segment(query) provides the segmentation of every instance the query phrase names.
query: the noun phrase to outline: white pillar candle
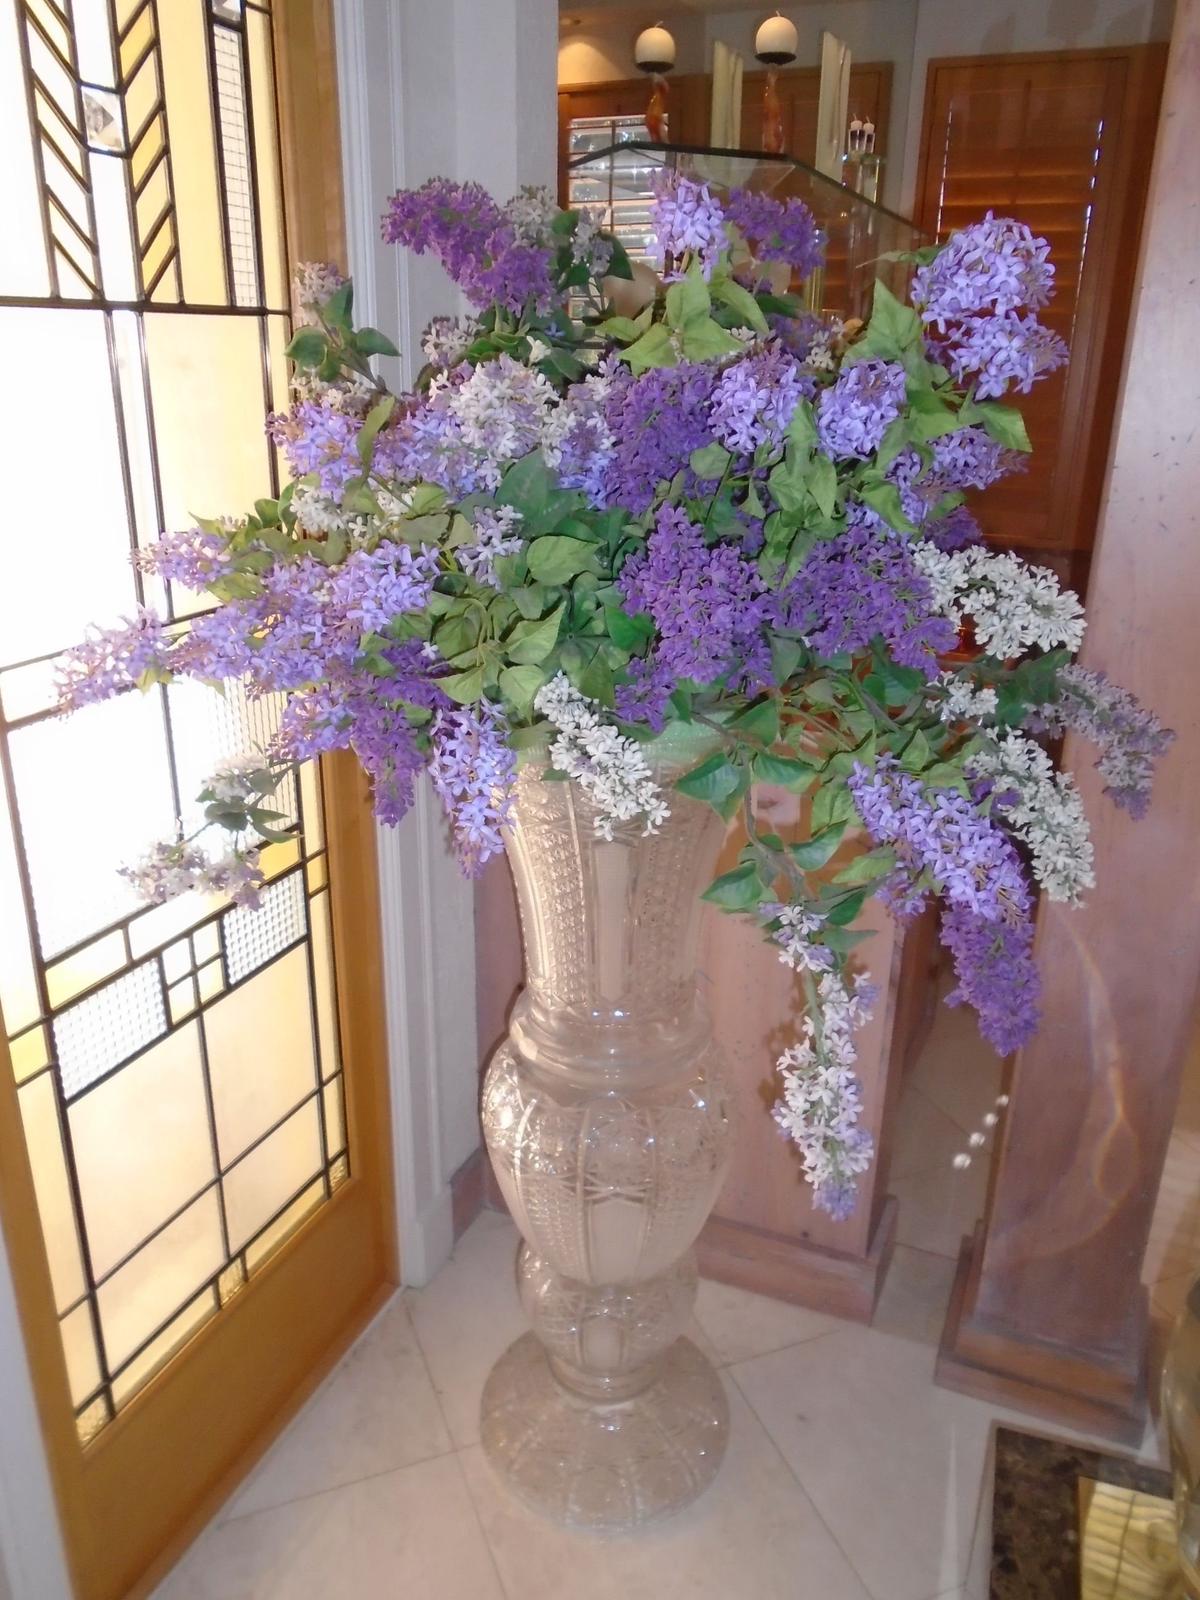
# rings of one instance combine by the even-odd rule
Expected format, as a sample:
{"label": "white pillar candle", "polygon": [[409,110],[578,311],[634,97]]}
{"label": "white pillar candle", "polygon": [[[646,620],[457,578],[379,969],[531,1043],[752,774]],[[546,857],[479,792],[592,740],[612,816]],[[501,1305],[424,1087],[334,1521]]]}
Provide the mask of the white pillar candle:
{"label": "white pillar candle", "polygon": [[659,24],[641,31],[635,42],[634,49],[635,63],[639,69],[648,72],[664,72],[674,66],[676,55],[675,41],[667,29]]}
{"label": "white pillar candle", "polygon": [[778,64],[795,60],[798,48],[798,35],[796,27],[790,20],[778,13],[773,17],[767,19],[759,26],[755,41],[755,54],[759,59]]}

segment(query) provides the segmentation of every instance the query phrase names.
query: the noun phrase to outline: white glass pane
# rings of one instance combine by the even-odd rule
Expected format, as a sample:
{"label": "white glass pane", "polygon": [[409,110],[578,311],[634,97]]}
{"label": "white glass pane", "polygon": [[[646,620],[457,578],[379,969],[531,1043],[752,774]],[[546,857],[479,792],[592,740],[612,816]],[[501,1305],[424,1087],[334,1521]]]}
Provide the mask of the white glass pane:
{"label": "white glass pane", "polygon": [[109,1366],[120,1366],[217,1271],[223,1259],[218,1203],[214,1191],[201,1198],[115,1274],[97,1292]]}
{"label": "white glass pane", "polygon": [[224,1180],[224,1187],[231,1248],[236,1250],[268,1222],[313,1175],[319,1172],[322,1164],[318,1109],[314,1101],[301,1108],[280,1128],[241,1161]]}

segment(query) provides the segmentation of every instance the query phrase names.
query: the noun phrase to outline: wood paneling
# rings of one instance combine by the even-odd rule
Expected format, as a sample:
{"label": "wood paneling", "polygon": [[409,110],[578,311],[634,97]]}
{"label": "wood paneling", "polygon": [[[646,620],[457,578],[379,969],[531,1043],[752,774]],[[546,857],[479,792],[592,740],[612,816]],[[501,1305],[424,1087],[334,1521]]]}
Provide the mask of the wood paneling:
{"label": "wood paneling", "polygon": [[1070,343],[1070,368],[1039,383],[1021,402],[1034,448],[1030,469],[988,489],[976,508],[989,537],[997,543],[1037,551],[1086,553],[1092,545],[1124,342],[1141,222],[1145,172],[1152,151],[1165,48],[1153,45],[1128,49],[946,59],[929,63],[916,210],[918,224],[941,237],[991,210],[1018,218],[1051,242],[1057,293],[1040,318]]}
{"label": "wood paneling", "polygon": [[1015,1062],[1007,1127],[997,1157],[985,1229],[966,1249],[938,1368],[940,1382],[1130,1439],[1141,1436],[1146,1358],[1146,1299],[1140,1272],[1176,1104],[1183,1061],[1195,1027],[1199,952],[1200,721],[1194,687],[1200,668],[1195,602],[1200,589],[1200,513],[1194,422],[1200,411],[1200,303],[1193,272],[1200,255],[1200,169],[1193,142],[1200,111],[1200,0],[1180,0],[1146,209],[1145,237],[1095,559],[1084,664],[1110,671],[1176,729],[1178,739],[1162,763],[1151,811],[1135,823],[1102,798],[1093,749],[1073,736],[1065,742],[1064,765],[1075,773],[1093,824],[1097,884],[1078,911],[1042,902],[1036,951],[1045,991],[1043,1028]]}
{"label": "wood paneling", "polygon": [[[651,79],[642,77],[576,85],[560,85],[558,91],[558,181],[560,206],[567,207],[567,188],[568,134],[571,121],[577,117],[615,117],[644,114],[651,91]],[[672,142],[701,145],[707,141],[711,92],[711,83],[707,75],[668,77],[668,121]]]}
{"label": "wood paneling", "polygon": [[[781,69],[776,78],[784,125],[785,148],[792,157],[811,165],[815,154],[820,83],[820,67]],[[849,115],[871,120],[876,126],[876,154],[885,155],[891,102],[892,62],[851,64],[849,103]],[[743,75],[741,148],[748,150],[761,149],[762,99],[767,72],[754,70]]]}

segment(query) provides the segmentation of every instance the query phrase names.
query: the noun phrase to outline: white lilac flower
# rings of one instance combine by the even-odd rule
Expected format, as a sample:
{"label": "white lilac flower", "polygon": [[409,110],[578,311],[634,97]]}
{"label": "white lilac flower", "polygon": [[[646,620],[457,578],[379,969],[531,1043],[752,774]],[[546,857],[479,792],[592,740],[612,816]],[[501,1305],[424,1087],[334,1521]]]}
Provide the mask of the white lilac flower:
{"label": "white lilac flower", "polygon": [[264,880],[257,846],[232,848],[215,860],[189,840],[173,839],[157,841],[135,865],[119,869],[141,899],[152,904],[160,904],[192,890],[208,893],[227,893],[235,904],[257,908]]}
{"label": "white lilac flower", "polygon": [[1049,569],[1031,566],[1009,552],[994,552],[978,546],[947,553],[929,541],[919,540],[909,545],[914,562],[930,583],[935,607],[959,626],[970,618],[978,645],[1000,659],[1014,656],[1031,647],[1047,650],[1061,645],[1072,651],[1079,649],[1084,629],[1083,610],[1075,593],[1061,589],[1056,576]]}
{"label": "white lilac flower", "polygon": [[662,792],[652,776],[640,746],[598,716],[595,702],[576,691],[561,672],[538,691],[534,707],[558,730],[549,753],[554,767],[579,783],[598,810],[593,824],[598,837],[611,841],[615,824],[644,816],[643,834],[656,833],[670,814]]}
{"label": "white lilac flower", "polygon": [[856,975],[850,989],[836,972],[824,972],[816,980],[799,1042],[785,1050],[776,1063],[782,1082],[782,1095],[774,1108],[775,1119],[800,1150],[805,1177],[814,1188],[814,1204],[838,1220],[845,1220],[854,1210],[856,1191],[855,1177],[869,1166],[874,1154],[872,1137],[858,1125],[862,1107],[861,1088],[853,1069],[857,1056],[853,1033],[868,1019],[877,993],[861,974]]}
{"label": "white lilac flower", "polygon": [[[465,381],[446,387],[444,408],[457,421],[461,443],[477,455],[481,485],[492,490],[499,486],[503,465],[526,454],[540,444],[547,414],[558,406],[558,397],[553,387],[543,375],[505,355],[475,367]],[[441,387],[443,380],[435,379],[430,390],[431,397]]]}
{"label": "white lilac flower", "polygon": [[1006,827],[1027,845],[1035,876],[1050,899],[1077,904],[1083,891],[1094,885],[1093,849],[1082,801],[1071,774],[1056,771],[1043,747],[1014,730],[998,731],[985,747],[972,754],[965,768],[968,776],[991,780],[995,805]]}
{"label": "white lilac flower", "polygon": [[548,187],[526,185],[506,203],[503,209],[506,217],[520,243],[535,246],[544,244],[548,239],[552,225],[559,211],[555,196]]}
{"label": "white lilac flower", "polygon": [[997,690],[989,687],[975,688],[968,679],[945,672],[935,682],[935,686],[944,692],[937,704],[937,714],[944,724],[964,721],[983,722],[995,716],[998,706]]}
{"label": "white lilac flower", "polygon": [[214,801],[234,805],[242,805],[263,792],[260,782],[266,770],[263,758],[258,755],[248,755],[226,760],[218,764],[206,782],[205,792],[210,793]]}
{"label": "white lilac flower", "polygon": [[314,534],[342,533],[352,544],[367,534],[367,518],[358,514],[349,514],[314,485],[296,483],[290,504],[299,526],[306,532]]}
{"label": "white lilac flower", "polygon": [[317,312],[347,280],[334,264],[327,262],[302,262],[297,265],[293,277],[293,296],[296,308],[295,322],[299,325],[315,325],[319,320]]}
{"label": "white lilac flower", "polygon": [[513,531],[522,520],[522,514],[513,507],[502,506],[497,508],[481,507],[474,512],[472,520],[477,536],[476,543],[458,548],[457,557],[464,571],[481,583],[497,588],[501,588],[501,582],[496,573],[494,564],[497,559],[517,554],[524,544],[521,536]]}
{"label": "white lilac flower", "polygon": [[601,236],[602,217],[600,211],[581,208],[572,241],[572,260],[587,267],[593,278],[600,279],[607,273],[611,260],[613,246],[612,241]]}
{"label": "white lilac flower", "polygon": [[421,347],[426,360],[430,365],[447,370],[461,361],[474,339],[474,326],[468,319],[440,316],[431,320],[421,337]]}
{"label": "white lilac flower", "polygon": [[825,918],[820,914],[795,903],[789,904],[765,904],[760,907],[760,915],[780,925],[771,936],[780,947],[779,960],[794,970],[821,973],[829,970],[834,964],[833,952],[824,944],[811,938],[825,926]]}

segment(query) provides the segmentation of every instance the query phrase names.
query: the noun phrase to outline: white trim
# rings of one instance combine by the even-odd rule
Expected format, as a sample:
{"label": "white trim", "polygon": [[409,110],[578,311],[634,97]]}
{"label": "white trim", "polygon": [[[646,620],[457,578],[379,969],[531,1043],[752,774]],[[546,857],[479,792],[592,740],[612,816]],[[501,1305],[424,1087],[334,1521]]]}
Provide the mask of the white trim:
{"label": "white trim", "polygon": [[4,1418],[0,1431],[0,1596],[8,1600],[71,1600],[72,1590],[17,1305],[17,1299],[4,1240],[0,1233],[0,1394],[3,1398]]}

